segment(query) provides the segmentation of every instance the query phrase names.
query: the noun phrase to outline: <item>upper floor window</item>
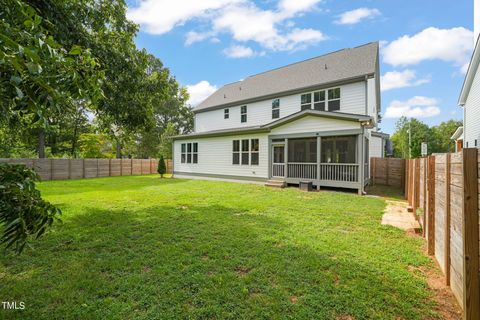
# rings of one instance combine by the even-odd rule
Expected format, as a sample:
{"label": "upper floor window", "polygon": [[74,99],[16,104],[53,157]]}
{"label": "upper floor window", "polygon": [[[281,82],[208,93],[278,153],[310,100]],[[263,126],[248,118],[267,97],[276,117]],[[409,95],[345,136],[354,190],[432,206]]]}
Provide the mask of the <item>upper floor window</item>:
{"label": "upper floor window", "polygon": [[314,109],[317,110],[321,111],[325,111],[325,92],[323,89],[322,91],[318,91],[313,93],[314,97]]}
{"label": "upper floor window", "polygon": [[227,108],[225,109],[224,110],[224,119],[229,119],[229,109]]}
{"label": "upper floor window", "polygon": [[182,143],[181,146],[181,163],[194,163],[194,164],[198,163],[198,143]]}
{"label": "upper floor window", "polygon": [[241,122],[243,123],[247,122],[247,106],[241,106],[241,112],[240,110],[241,118]]}
{"label": "upper floor window", "polygon": [[276,119],[280,117],[280,100],[277,98],[272,101],[272,119]]}
{"label": "upper floor window", "polygon": [[329,89],[328,92],[328,111],[335,111],[340,110],[340,88],[335,88],[333,89]]}
{"label": "upper floor window", "polygon": [[313,109],[323,111],[327,110],[330,111],[335,111],[340,110],[340,98],[341,94],[340,92],[340,88],[332,88],[334,89],[322,90],[311,93],[301,94],[301,110],[312,109],[312,94],[313,96]]}
{"label": "upper floor window", "polygon": [[302,94],[301,97],[301,110],[311,109],[311,93],[306,93],[308,94]]}

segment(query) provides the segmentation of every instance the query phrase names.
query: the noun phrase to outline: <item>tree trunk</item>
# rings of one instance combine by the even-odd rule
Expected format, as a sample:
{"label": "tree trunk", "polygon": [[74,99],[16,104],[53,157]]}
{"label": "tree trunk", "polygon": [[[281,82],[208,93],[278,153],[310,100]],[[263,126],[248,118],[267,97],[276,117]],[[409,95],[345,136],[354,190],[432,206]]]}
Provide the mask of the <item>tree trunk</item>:
{"label": "tree trunk", "polygon": [[41,158],[45,158],[45,130],[42,128],[40,128],[38,132],[38,157]]}
{"label": "tree trunk", "polygon": [[121,145],[119,141],[117,139],[116,148],[116,158],[119,159],[121,158]]}

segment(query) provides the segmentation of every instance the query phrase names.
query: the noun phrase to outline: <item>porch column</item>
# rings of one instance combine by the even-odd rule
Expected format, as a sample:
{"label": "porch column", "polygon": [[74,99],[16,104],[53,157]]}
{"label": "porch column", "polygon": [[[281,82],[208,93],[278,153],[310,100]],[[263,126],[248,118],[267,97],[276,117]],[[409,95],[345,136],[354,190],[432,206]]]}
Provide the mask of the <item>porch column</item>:
{"label": "porch column", "polygon": [[285,141],[284,152],[284,178],[287,179],[288,177],[288,140],[286,137]]}
{"label": "porch column", "polygon": [[[359,195],[363,195],[364,187],[364,167],[363,163],[364,155],[364,133],[358,135],[357,144],[357,159],[356,163],[358,164],[358,193]],[[362,131],[363,133],[363,128],[362,127]]]}
{"label": "porch column", "polygon": [[317,156],[316,160],[317,168],[316,174],[317,184],[317,189],[319,192],[320,188],[320,171],[321,153],[321,137],[319,136],[317,136]]}

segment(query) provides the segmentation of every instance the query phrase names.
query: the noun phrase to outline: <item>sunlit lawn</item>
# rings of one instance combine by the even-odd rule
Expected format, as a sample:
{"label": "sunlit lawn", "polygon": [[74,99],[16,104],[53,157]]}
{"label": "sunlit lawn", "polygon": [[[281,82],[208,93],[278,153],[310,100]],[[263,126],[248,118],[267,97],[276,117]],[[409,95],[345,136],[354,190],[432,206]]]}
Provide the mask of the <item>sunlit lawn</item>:
{"label": "sunlit lawn", "polygon": [[63,209],[62,223],[20,256],[11,255],[0,257],[0,297],[2,301],[25,301],[26,309],[22,311],[0,311],[0,318],[45,319],[349,319],[421,319],[432,314],[433,307],[423,275],[411,273],[419,266],[431,267],[429,260],[420,252],[421,240],[407,237],[404,232],[379,224],[385,203],[381,198],[361,197],[353,193],[325,192],[304,193],[295,188],[281,190],[255,185],[196,180],[160,179],[156,176],[118,177],[85,180],[44,182],[40,186],[44,196]]}

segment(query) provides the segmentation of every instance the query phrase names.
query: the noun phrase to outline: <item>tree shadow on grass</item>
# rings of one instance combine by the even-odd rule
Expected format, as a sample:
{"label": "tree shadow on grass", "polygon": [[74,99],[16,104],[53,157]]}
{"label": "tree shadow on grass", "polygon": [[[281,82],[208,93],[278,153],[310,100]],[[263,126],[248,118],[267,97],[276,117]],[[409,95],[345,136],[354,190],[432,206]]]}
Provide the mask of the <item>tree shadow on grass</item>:
{"label": "tree shadow on grass", "polygon": [[75,180],[56,180],[43,182],[39,184],[40,190],[42,190],[42,194],[49,196],[68,195],[82,193],[89,193],[101,191],[105,192],[118,191],[138,190],[151,188],[154,187],[166,187],[170,185],[184,183],[189,181],[182,179],[153,177],[149,175],[147,176],[129,176],[107,177],[89,179]]}
{"label": "tree shadow on grass", "polygon": [[[387,268],[380,268],[365,261],[356,261],[333,246],[314,249],[290,238],[288,225],[275,218],[223,206],[152,206],[141,211],[86,208],[83,213],[71,217],[67,224],[59,225],[36,244],[36,249],[19,256],[0,257],[0,275],[3,300],[25,301],[28,307],[21,313],[22,319],[83,318],[134,319],[183,319],[187,318],[236,319],[242,318],[255,319],[290,318],[301,319],[333,319],[341,315],[349,315],[357,319],[392,319],[396,317],[407,319],[421,319],[429,309],[423,281],[406,271],[397,273]],[[5,318],[18,316],[20,311],[0,311]]]}

